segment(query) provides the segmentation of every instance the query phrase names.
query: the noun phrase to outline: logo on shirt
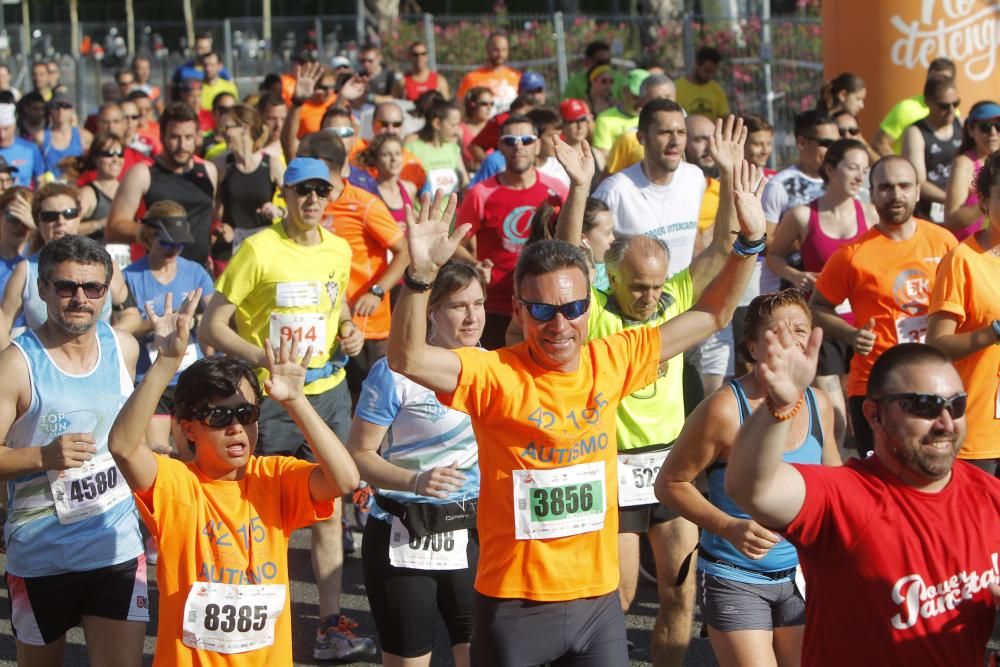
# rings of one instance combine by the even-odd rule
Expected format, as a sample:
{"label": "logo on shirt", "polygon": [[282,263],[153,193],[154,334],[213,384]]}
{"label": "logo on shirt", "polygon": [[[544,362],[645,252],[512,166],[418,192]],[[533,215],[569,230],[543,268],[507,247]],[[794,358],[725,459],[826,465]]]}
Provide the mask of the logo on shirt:
{"label": "logo on shirt", "polygon": [[503,249],[508,252],[519,252],[527,240],[530,234],[532,216],[535,210],[534,206],[520,206],[511,210],[504,219],[502,225],[502,232],[503,236],[502,243]]}
{"label": "logo on shirt", "polygon": [[926,313],[929,304],[930,288],[930,276],[919,269],[906,269],[899,273],[895,279],[893,285],[892,292],[898,309],[911,315],[916,315]]}
{"label": "logo on shirt", "polygon": [[997,552],[991,554],[992,568],[979,572],[975,570],[960,572],[937,584],[928,585],[920,574],[909,574],[898,579],[892,588],[892,600],[895,605],[901,605],[901,610],[890,619],[893,629],[904,630],[914,627],[919,619],[930,619],[953,610],[966,600],[970,600],[982,591],[988,589],[989,585],[1000,582],[1000,563]]}

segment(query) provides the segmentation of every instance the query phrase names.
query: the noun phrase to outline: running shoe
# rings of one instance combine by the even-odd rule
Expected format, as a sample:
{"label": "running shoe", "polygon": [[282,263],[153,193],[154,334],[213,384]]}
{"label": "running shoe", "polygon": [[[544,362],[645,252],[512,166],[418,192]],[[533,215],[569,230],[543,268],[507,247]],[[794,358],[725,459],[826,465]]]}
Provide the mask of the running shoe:
{"label": "running shoe", "polygon": [[346,660],[374,656],[376,652],[375,642],[371,639],[355,635],[354,631],[358,626],[357,622],[342,614],[321,619],[320,626],[317,630],[314,652],[314,660]]}

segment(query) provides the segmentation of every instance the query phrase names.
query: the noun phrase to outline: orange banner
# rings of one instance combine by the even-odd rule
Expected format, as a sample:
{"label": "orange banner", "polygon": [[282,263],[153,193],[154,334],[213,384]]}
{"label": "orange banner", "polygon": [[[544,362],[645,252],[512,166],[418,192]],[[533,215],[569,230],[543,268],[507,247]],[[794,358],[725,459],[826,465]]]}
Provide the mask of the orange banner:
{"label": "orange banner", "polygon": [[1000,101],[1000,69],[997,62],[1000,57],[1000,0],[825,0],[822,6],[825,74],[827,81],[843,72],[852,72],[865,80],[867,89],[865,108],[858,119],[866,137],[872,137],[887,112],[896,102],[922,92],[928,64],[937,57],[948,57],[957,64],[957,85],[964,112],[977,101],[985,99]]}

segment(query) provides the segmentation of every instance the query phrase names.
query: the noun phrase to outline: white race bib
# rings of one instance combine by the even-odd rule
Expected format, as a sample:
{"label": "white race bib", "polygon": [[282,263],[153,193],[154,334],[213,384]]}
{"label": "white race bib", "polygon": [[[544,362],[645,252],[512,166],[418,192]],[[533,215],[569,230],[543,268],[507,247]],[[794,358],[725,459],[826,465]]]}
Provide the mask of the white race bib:
{"label": "white race bib", "polygon": [[131,264],[131,247],[127,244],[121,244],[115,243],[113,244],[105,244],[105,248],[115,263],[123,270]]}
{"label": "white race bib", "polygon": [[605,465],[602,461],[546,470],[512,470],[514,503],[515,539],[545,539],[585,533],[599,530],[603,527],[606,509],[605,474]]}
{"label": "white race bib", "polygon": [[803,600],[805,600],[806,594],[806,584],[801,566],[797,566],[794,577],[794,583],[795,587],[801,596]]}
{"label": "white race bib", "polygon": [[945,213],[944,204],[939,202],[932,202],[930,208],[930,220],[938,224],[943,224],[945,217]]}
{"label": "white race bib", "polygon": [[654,491],[654,484],[659,471],[670,450],[664,450],[640,454],[632,453],[618,453],[618,501],[619,507],[626,507],[658,503]]}
{"label": "white race bib", "polygon": [[468,530],[459,530],[412,538],[399,517],[393,516],[390,532],[389,555],[391,566],[424,570],[455,570],[468,568],[467,550],[468,538]]}
{"label": "white race bib", "polygon": [[457,191],[460,184],[458,174],[455,169],[431,169],[427,175],[427,182],[430,184],[431,192],[435,192],[440,189],[446,195],[451,193]]}
{"label": "white race bib", "polygon": [[918,315],[920,316],[902,317],[896,320],[897,344],[909,343],[923,343],[925,339],[928,326],[928,319],[927,315]]}
{"label": "white race bib", "polygon": [[109,452],[96,455],[78,468],[47,472],[59,523],[64,524],[71,524],[102,513],[122,501],[131,497],[131,492]]}
{"label": "white race bib", "polygon": [[304,346],[312,345],[315,355],[325,354],[328,350],[326,334],[327,334],[327,320],[325,315],[312,313],[272,313],[270,318],[269,335],[272,346],[277,345],[280,340],[293,337],[300,343],[300,352],[304,352]]}
{"label": "white race bib", "polygon": [[278,584],[264,585],[240,585],[200,582],[196,582],[192,586],[186,599],[183,616],[183,643],[188,647],[228,654],[242,653],[270,646],[274,643],[275,625],[284,608],[286,595],[286,586]]}
{"label": "white race bib", "polygon": [[[178,371],[183,371],[198,360],[198,350],[196,344],[191,341],[186,349]],[[151,342],[147,344],[147,350],[151,364],[155,362],[159,354],[156,349],[155,342]]]}
{"label": "white race bib", "polygon": [[276,287],[275,303],[277,308],[311,307],[320,305],[323,286],[317,281],[305,281],[301,282],[292,282],[278,283]]}

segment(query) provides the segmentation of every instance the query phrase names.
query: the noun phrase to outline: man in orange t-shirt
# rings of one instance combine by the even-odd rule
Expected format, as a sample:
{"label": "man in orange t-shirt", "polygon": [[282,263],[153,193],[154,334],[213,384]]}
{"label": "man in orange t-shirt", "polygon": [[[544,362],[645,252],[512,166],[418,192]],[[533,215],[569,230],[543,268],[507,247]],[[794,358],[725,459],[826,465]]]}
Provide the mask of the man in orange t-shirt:
{"label": "man in orange t-shirt", "polygon": [[468,91],[475,87],[487,87],[493,94],[494,114],[505,111],[517,96],[521,73],[506,65],[509,57],[509,40],[504,34],[494,33],[487,38],[486,51],[489,63],[466,74],[461,81],[455,99],[463,100]]}
{"label": "man in orange t-shirt", "polygon": [[[374,135],[391,134],[402,138],[403,112],[400,106],[394,102],[383,102],[376,107],[373,115],[372,126]],[[418,191],[423,188],[426,182],[426,172],[422,164],[415,154],[406,149],[404,144],[402,151],[403,168],[399,178],[413,182]],[[366,140],[358,138],[354,143],[349,159],[357,166],[356,156],[366,149],[371,143]],[[377,177],[377,171],[373,166],[366,168],[372,177]]]}
{"label": "man in orange t-shirt", "polygon": [[410,219],[407,239],[411,260],[390,330],[388,357],[390,368],[435,391],[443,404],[470,415],[480,452],[481,488],[477,523],[481,538],[481,555],[476,579],[471,656],[473,664],[515,665],[578,660],[605,665],[628,664],[624,620],[618,597],[616,408],[624,396],[655,381],[658,365],[699,342],[728,322],[753,270],[756,252],[763,250],[764,217],[759,201],[749,190],[755,174],[744,173],[737,186],[742,235],[718,275],[692,309],[657,327],[634,328],[588,343],[589,271],[587,260],[578,248],[562,241],[543,241],[527,246],[519,256],[514,279],[513,315],[524,332],[525,343],[492,351],[470,348],[452,350],[430,346],[426,342],[428,292],[441,266],[450,259],[471,225],[462,223],[449,235],[456,200],[453,195],[444,213],[438,196],[432,204],[425,195],[418,219]]}
{"label": "man in orange t-shirt", "polygon": [[154,664],[175,667],[233,664],[248,667],[292,664],[292,652],[287,545],[292,531],[332,516],[335,499],[359,484],[358,470],[344,447],[302,393],[308,360],[299,363],[297,346],[288,338],[278,350],[267,349],[269,377],[265,382],[269,397],[282,405],[300,427],[318,463],[310,463],[286,456],[255,457],[262,392],[255,373],[245,362],[221,355],[198,360],[181,374],[176,387],[174,415],[196,456],[187,464],[154,453],[142,443],[144,432],[161,396],[182,363],[200,290],[194,291],[174,314],[168,301],[163,317],[149,316],[156,335],[157,358],[119,414],[109,436],[109,448],[151,533],[156,537],[161,551],[156,573],[160,592],[159,624]]}
{"label": "man in orange t-shirt", "polygon": [[[879,223],[856,242],[840,247],[829,260],[818,278],[811,300],[816,323],[826,335],[851,345],[854,351],[848,379],[848,405],[858,451],[863,457],[874,449],[873,433],[862,411],[869,373],[877,358],[890,347],[902,342],[924,342],[928,324],[928,307],[938,265],[944,255],[958,244],[950,231],[912,216],[920,195],[915,170],[909,161],[899,156],[887,156],[871,168],[871,197],[879,215]],[[835,307],[848,300],[860,329],[848,323],[835,312]]]}
{"label": "man in orange t-shirt", "polygon": [[318,63],[308,63],[295,68],[295,86],[291,102],[292,113],[297,117],[297,138],[320,130],[323,117],[330,106],[335,103],[337,97],[334,91],[336,80],[334,73]]}

